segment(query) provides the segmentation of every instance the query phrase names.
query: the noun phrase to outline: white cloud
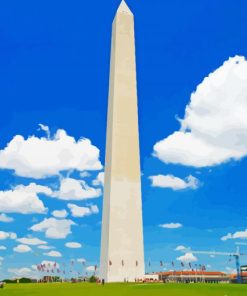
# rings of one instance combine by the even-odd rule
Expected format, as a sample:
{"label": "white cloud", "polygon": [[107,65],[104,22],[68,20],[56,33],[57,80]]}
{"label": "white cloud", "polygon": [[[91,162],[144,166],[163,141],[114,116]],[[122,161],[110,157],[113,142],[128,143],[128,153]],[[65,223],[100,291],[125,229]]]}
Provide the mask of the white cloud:
{"label": "white cloud", "polygon": [[26,214],[35,213],[40,213],[38,214],[46,213],[47,209],[44,206],[43,202],[39,199],[38,194],[44,194],[49,195],[52,193],[51,189],[45,186],[41,186],[31,182],[28,186],[20,185],[11,190],[4,191],[0,191],[0,212],[11,213],[9,212],[16,213]]}
{"label": "white cloud", "polygon": [[50,135],[51,137],[49,126],[47,126],[43,124],[39,124],[40,130],[44,131],[47,135],[48,139],[50,139]]}
{"label": "white cloud", "polygon": [[0,250],[6,250],[8,248],[4,247],[6,246],[0,245]]}
{"label": "white cloud", "polygon": [[53,218],[45,218],[44,220],[39,223],[34,225],[29,229],[33,230],[31,231],[44,232],[46,237],[48,238],[61,239],[66,238],[71,232],[71,226],[76,224],[72,221],[68,219],[58,219],[60,220]]}
{"label": "white cloud", "polygon": [[186,107],[184,119],[180,120],[181,126],[180,130],[175,132],[169,136],[154,145],[154,155],[164,162],[169,163],[179,164],[196,167],[203,167],[217,165],[228,161],[232,159],[238,160],[247,155],[247,118],[246,114],[247,106],[247,62],[244,57],[236,56],[224,62],[224,64],[204,79],[202,83],[198,85],[196,91],[192,93],[190,103]]}
{"label": "white cloud", "polygon": [[81,172],[80,175],[81,178],[86,178],[91,176],[91,174],[89,172],[85,171],[83,172]]}
{"label": "white cloud", "polygon": [[81,248],[82,246],[80,243],[76,242],[68,242],[64,245],[68,248]]}
{"label": "white cloud", "polygon": [[34,273],[32,269],[25,267],[21,268],[9,268],[8,271],[10,273],[15,275],[13,276],[20,278],[20,277],[37,278],[37,274]]}
{"label": "white cloud", "polygon": [[86,261],[86,259],[82,258],[78,258],[77,261],[79,263],[85,263]]}
{"label": "white cloud", "polygon": [[[99,170],[103,168],[99,160],[99,149],[91,144],[90,140],[83,138],[76,141],[75,138],[68,135],[65,130],[59,129],[52,138],[32,136],[26,139],[20,135],[16,135],[0,153],[0,168],[5,169],[10,169],[14,170],[15,174],[23,177],[42,178],[49,176],[58,175],[60,171],[71,170],[76,170],[80,171],[89,170]],[[42,130],[46,129],[44,125]]]}
{"label": "white cloud", "polygon": [[180,245],[176,247],[175,250],[176,251],[183,251],[187,249],[185,246],[181,245]]}
{"label": "white cloud", "polygon": [[62,254],[60,252],[56,251],[51,251],[47,253],[44,253],[44,255],[51,257],[62,257]]}
{"label": "white cloud", "polygon": [[54,247],[45,245],[41,245],[37,247],[40,249],[47,250],[54,249]]}
{"label": "white cloud", "polygon": [[247,229],[244,231],[238,231],[232,234],[233,233],[229,233],[221,238],[221,240],[225,241],[229,239],[247,239]]}
{"label": "white cloud", "polygon": [[101,195],[101,191],[100,189],[96,189],[87,185],[87,183],[83,180],[78,180],[71,178],[66,178],[61,181],[61,182],[59,191],[53,193],[53,196],[60,199],[65,200],[82,200],[99,197]]}
{"label": "white cloud", "polygon": [[160,224],[159,227],[164,228],[172,229],[181,228],[183,225],[180,223],[169,223],[165,224]]}
{"label": "white cloud", "polygon": [[22,237],[24,238],[20,238],[15,241],[17,241],[23,244],[28,245],[42,245],[47,244],[47,242],[39,239],[37,238],[28,238]]}
{"label": "white cloud", "polygon": [[187,263],[196,262],[198,260],[197,257],[196,257],[191,253],[186,253],[186,254],[181,256],[177,258],[177,260],[183,262],[183,263]]}
{"label": "white cloud", "polygon": [[75,217],[81,217],[88,216],[90,215],[99,213],[99,210],[97,206],[96,205],[92,205],[89,207],[80,207],[74,204],[70,204],[70,202],[67,206],[71,211],[72,216]]}
{"label": "white cloud", "polygon": [[93,185],[95,186],[100,186],[98,185],[103,186],[104,186],[104,172],[100,172],[97,176],[98,177],[94,180],[93,181]]}
{"label": "white cloud", "polygon": [[193,189],[197,189],[199,184],[199,183],[198,179],[192,176],[191,175],[185,178],[185,180],[179,178],[172,175],[159,175],[155,176],[152,176],[148,178],[151,179],[153,187],[170,188],[174,190],[180,190],[188,188]]}
{"label": "white cloud", "polygon": [[4,214],[0,214],[0,222],[9,223],[14,221],[15,220],[11,217],[10,217],[3,213]]}
{"label": "white cloud", "polygon": [[19,246],[13,248],[14,251],[20,253],[24,253],[32,251],[32,249],[27,245],[19,244],[21,245],[17,245]]}
{"label": "white cloud", "polygon": [[11,239],[16,239],[17,237],[16,233],[10,232],[8,232],[0,231],[0,240]]}
{"label": "white cloud", "polygon": [[52,213],[53,216],[57,218],[66,218],[68,214],[66,210],[64,209],[62,210],[54,210]]}
{"label": "white cloud", "polygon": [[90,272],[94,272],[95,270],[95,266],[89,266],[85,268],[87,269],[86,270]]}

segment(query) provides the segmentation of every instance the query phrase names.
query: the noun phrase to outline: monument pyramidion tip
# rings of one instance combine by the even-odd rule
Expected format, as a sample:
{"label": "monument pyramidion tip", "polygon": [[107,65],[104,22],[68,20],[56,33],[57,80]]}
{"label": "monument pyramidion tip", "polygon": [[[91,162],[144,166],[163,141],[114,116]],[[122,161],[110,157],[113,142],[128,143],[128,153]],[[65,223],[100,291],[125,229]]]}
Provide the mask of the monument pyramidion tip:
{"label": "monument pyramidion tip", "polygon": [[120,4],[118,9],[117,12],[118,13],[124,13],[132,15],[132,13],[130,9],[124,0],[122,0],[121,4]]}

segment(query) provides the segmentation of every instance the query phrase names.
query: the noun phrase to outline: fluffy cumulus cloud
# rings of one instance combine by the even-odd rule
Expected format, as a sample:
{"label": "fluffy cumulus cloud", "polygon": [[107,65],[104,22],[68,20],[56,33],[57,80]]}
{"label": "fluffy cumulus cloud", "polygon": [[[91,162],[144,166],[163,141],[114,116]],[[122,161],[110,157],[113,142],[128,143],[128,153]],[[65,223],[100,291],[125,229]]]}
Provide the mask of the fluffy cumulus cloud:
{"label": "fluffy cumulus cloud", "polygon": [[3,213],[4,214],[0,214],[0,222],[9,223],[14,221],[15,220],[11,217],[10,217]]}
{"label": "fluffy cumulus cloud", "polygon": [[78,258],[77,261],[79,263],[85,263],[86,261],[86,259],[82,258]]}
{"label": "fluffy cumulus cloud", "polygon": [[221,240],[225,241],[229,239],[247,239],[247,229],[243,231],[238,231],[234,233],[229,233],[221,238]]}
{"label": "fluffy cumulus cloud", "polygon": [[62,257],[62,254],[60,252],[56,251],[51,251],[47,253],[44,253],[44,255],[51,257]]}
{"label": "fluffy cumulus cloud", "polygon": [[155,175],[157,176],[153,176],[149,177],[152,183],[152,185],[153,187],[170,188],[174,190],[181,190],[189,188],[192,189],[197,189],[199,184],[199,183],[198,179],[190,175],[184,180],[179,178],[172,175]]}
{"label": "fluffy cumulus cloud", "polygon": [[175,250],[176,251],[183,251],[187,249],[185,246],[181,245],[180,245],[176,247]]}
{"label": "fluffy cumulus cloud", "polygon": [[74,204],[70,204],[69,202],[68,207],[71,211],[71,215],[74,217],[81,217],[88,216],[90,215],[99,213],[99,210],[97,206],[96,205],[92,205],[89,207],[80,207]]}
{"label": "fluffy cumulus cloud", "polygon": [[95,266],[89,266],[85,268],[87,269],[86,270],[90,272],[94,272],[95,270]]}
{"label": "fluffy cumulus cloud", "polygon": [[46,213],[47,210],[44,205],[42,201],[39,199],[38,194],[42,194],[49,195],[52,193],[51,189],[45,186],[38,185],[34,183],[30,183],[30,184],[26,186],[22,185],[17,185],[14,189],[5,191],[0,191],[0,212],[11,213],[9,212],[16,213],[26,214],[35,213],[40,213],[38,214]]}
{"label": "fluffy cumulus cloud", "polygon": [[44,220],[39,223],[34,225],[30,228],[32,231],[39,232],[44,232],[47,238],[60,239],[66,238],[71,232],[71,226],[76,224],[72,221],[68,219],[45,218]]}
{"label": "fluffy cumulus cloud", "polygon": [[32,249],[27,245],[26,245],[21,244],[13,248],[14,252],[22,253],[26,253],[32,251]]}
{"label": "fluffy cumulus cloud", "polygon": [[40,249],[47,250],[55,249],[53,248],[55,247],[45,245],[41,245],[37,247]]}
{"label": "fluffy cumulus cloud", "polygon": [[28,238],[22,237],[24,238],[20,238],[15,241],[22,243],[20,244],[31,245],[43,245],[47,244],[47,242],[39,239],[37,238]]}
{"label": "fluffy cumulus cloud", "polygon": [[180,223],[169,223],[165,224],[160,224],[159,227],[163,228],[172,229],[181,228],[183,225]]}
{"label": "fluffy cumulus cloud", "polygon": [[19,176],[37,178],[43,178],[49,176],[58,175],[60,171],[71,170],[76,170],[80,171],[89,170],[99,170],[103,168],[99,160],[99,149],[91,144],[90,140],[81,137],[77,142],[75,138],[68,135],[65,130],[59,129],[53,137],[41,137],[31,136],[26,139],[20,135],[16,135],[7,145],[3,150],[0,150],[0,168],[13,170]]}
{"label": "fluffy cumulus cloud", "polygon": [[12,232],[8,232],[0,231],[0,240],[11,239],[16,239],[17,237],[16,233]]}
{"label": "fluffy cumulus cloud", "polygon": [[37,277],[31,268],[25,267],[22,268],[9,268],[7,271],[12,274],[13,274],[15,278],[16,277],[20,278],[22,277],[35,278]]}
{"label": "fluffy cumulus cloud", "polygon": [[61,181],[60,187],[59,191],[53,193],[53,196],[60,199],[65,200],[83,200],[87,199],[96,198],[100,196],[101,195],[101,191],[100,189],[96,189],[92,187],[88,186],[84,180],[79,180],[71,178],[66,178],[62,180]]}
{"label": "fluffy cumulus cloud", "polygon": [[1,245],[0,246],[0,250],[3,251],[7,249],[5,246]]}
{"label": "fluffy cumulus cloud", "polygon": [[194,256],[193,253],[187,253],[177,258],[177,260],[183,262],[183,263],[187,263],[196,262],[198,260],[197,257]]}
{"label": "fluffy cumulus cloud", "polygon": [[246,114],[247,106],[247,62],[244,57],[236,56],[224,62],[224,64],[204,79],[202,83],[198,85],[196,90],[191,96],[190,102],[186,107],[184,119],[180,120],[181,126],[180,130],[175,132],[169,136],[154,145],[154,155],[164,162],[196,167],[204,167],[217,165],[228,161],[232,159],[238,160],[247,155],[247,118]]}
{"label": "fluffy cumulus cloud", "polygon": [[82,246],[80,243],[76,242],[68,242],[64,245],[68,248],[81,248]]}
{"label": "fluffy cumulus cloud", "polygon": [[93,180],[93,185],[96,186],[104,186],[104,172],[100,172],[97,176],[95,180]]}
{"label": "fluffy cumulus cloud", "polygon": [[64,209],[62,210],[54,210],[52,213],[52,215],[56,218],[66,218],[68,214],[68,212]]}

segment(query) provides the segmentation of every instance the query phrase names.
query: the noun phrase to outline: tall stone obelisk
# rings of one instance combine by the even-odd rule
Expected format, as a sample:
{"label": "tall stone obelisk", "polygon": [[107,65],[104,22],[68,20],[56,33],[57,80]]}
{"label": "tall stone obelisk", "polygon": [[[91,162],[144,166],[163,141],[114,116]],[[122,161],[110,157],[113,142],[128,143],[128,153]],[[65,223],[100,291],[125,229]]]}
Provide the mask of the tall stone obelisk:
{"label": "tall stone obelisk", "polygon": [[143,241],[142,212],[139,145],[137,94],[135,53],[134,22],[134,18],[132,13],[125,2],[123,0],[119,7],[114,20],[112,30],[111,64],[110,75],[110,85],[108,103],[107,136],[105,170],[105,186],[104,191],[101,248],[100,278],[108,282],[114,282],[135,281],[135,279],[142,279],[144,275],[144,260]]}

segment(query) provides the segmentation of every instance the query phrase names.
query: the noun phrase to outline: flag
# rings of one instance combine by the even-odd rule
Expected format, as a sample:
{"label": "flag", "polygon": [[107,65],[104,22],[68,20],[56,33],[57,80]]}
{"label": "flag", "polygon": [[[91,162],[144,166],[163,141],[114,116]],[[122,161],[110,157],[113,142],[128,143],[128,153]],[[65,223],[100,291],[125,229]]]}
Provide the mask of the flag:
{"label": "flag", "polygon": [[160,266],[163,266],[163,261],[160,261]]}
{"label": "flag", "polygon": [[109,260],[109,266],[112,266],[112,262],[113,261]]}
{"label": "flag", "polygon": [[138,261],[136,261],[136,266],[138,266]]}
{"label": "flag", "polygon": [[121,261],[122,266],[124,266],[124,260]]}
{"label": "flag", "polygon": [[174,262],[172,260],[172,266],[174,266]]}
{"label": "flag", "polygon": [[181,261],[181,266],[184,267],[184,263],[182,262]]}
{"label": "flag", "polygon": [[97,265],[94,266],[95,272],[97,269]]}
{"label": "flag", "polygon": [[149,260],[149,265],[148,263],[149,267],[151,266],[151,262]]}
{"label": "flag", "polygon": [[190,262],[189,265],[190,269],[192,267]]}

